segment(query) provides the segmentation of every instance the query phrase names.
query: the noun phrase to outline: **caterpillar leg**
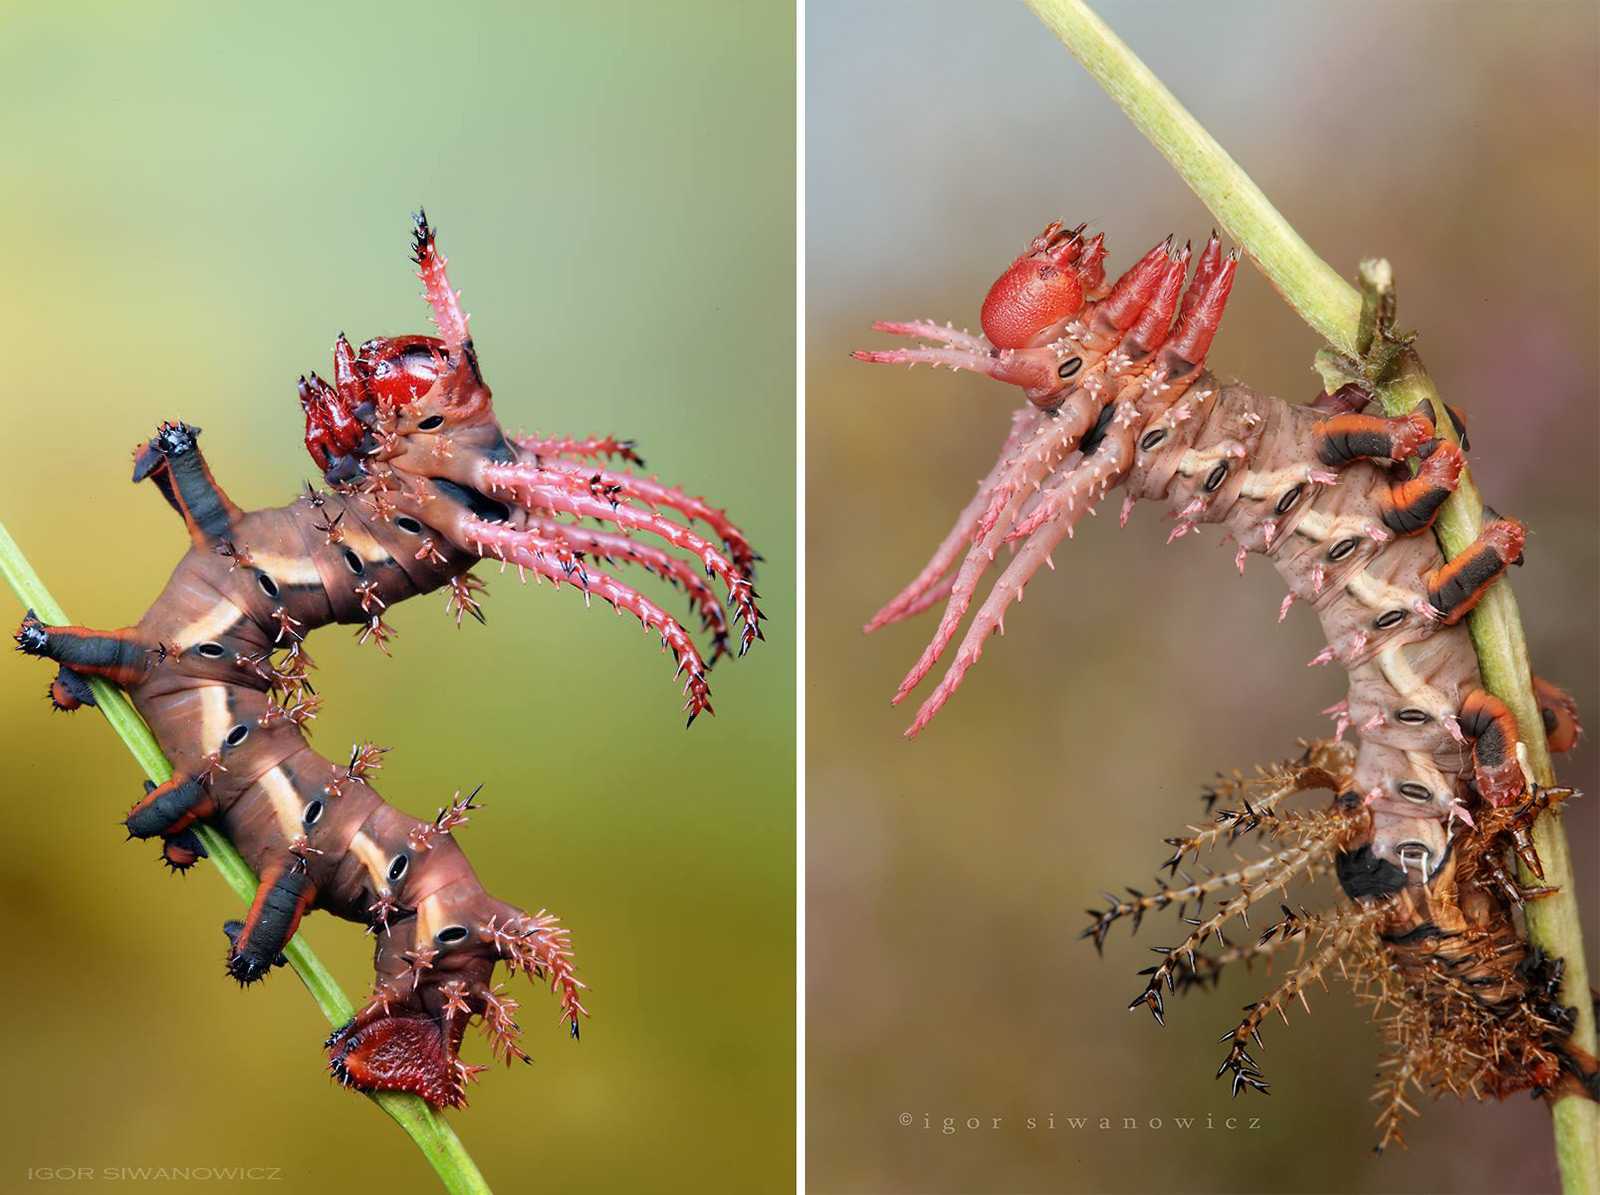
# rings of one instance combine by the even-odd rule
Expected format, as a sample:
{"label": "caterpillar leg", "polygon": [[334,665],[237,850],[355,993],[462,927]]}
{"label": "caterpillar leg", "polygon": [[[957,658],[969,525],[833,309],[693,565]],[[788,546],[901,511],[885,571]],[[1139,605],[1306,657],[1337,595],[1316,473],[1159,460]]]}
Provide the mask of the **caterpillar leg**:
{"label": "caterpillar leg", "polygon": [[285,963],[282,952],[294,935],[300,920],[315,899],[316,893],[301,859],[291,858],[274,862],[264,869],[256,896],[244,922],[230,921],[223,926],[231,945],[227,970],[242,986],[260,980],[272,966]]}
{"label": "caterpillar leg", "polygon": [[1539,708],[1551,751],[1559,753],[1571,750],[1583,733],[1575,700],[1561,688],[1535,675],[1533,679],[1534,695]]}
{"label": "caterpillar leg", "polygon": [[[1400,419],[1349,413],[1335,414],[1319,426],[1314,443],[1320,463],[1341,469],[1359,460],[1400,461],[1425,453],[1418,475],[1393,483],[1382,504],[1381,517],[1388,528],[1400,535],[1415,535],[1431,526],[1441,505],[1456,488],[1464,461],[1459,448],[1450,441],[1436,439],[1432,422],[1423,413],[1415,412]],[[1350,386],[1330,397],[1330,409],[1348,405],[1340,400]],[[1358,391],[1347,398],[1352,403],[1363,394]]]}
{"label": "caterpillar leg", "polygon": [[1441,506],[1456,489],[1464,463],[1461,451],[1452,441],[1440,440],[1424,459],[1416,475],[1392,484],[1381,505],[1380,515],[1385,525],[1400,535],[1415,535],[1431,527]]}
{"label": "caterpillar leg", "polygon": [[1445,625],[1455,625],[1472,610],[1509,565],[1521,561],[1526,532],[1522,524],[1510,519],[1497,519],[1484,527],[1477,540],[1458,556],[1428,576],[1426,583],[1428,600]]}
{"label": "caterpillar leg", "polygon": [[180,423],[161,424],[155,436],[136,452],[133,480],[137,482],[150,477],[168,502],[183,518],[195,545],[202,548],[213,546],[227,537],[242,513],[216,483],[198,447],[199,429]]}
{"label": "caterpillar leg", "polygon": [[1402,461],[1415,454],[1434,437],[1433,425],[1422,414],[1414,413],[1399,419],[1357,414],[1336,415],[1326,420],[1317,428],[1314,445],[1319,461],[1326,466],[1341,468],[1359,460]]}
{"label": "caterpillar leg", "polygon": [[1502,701],[1480,688],[1469,693],[1458,712],[1458,720],[1463,734],[1472,741],[1472,758],[1475,783],[1483,799],[1492,805],[1503,806],[1521,799],[1527,788],[1527,781],[1517,757],[1517,746],[1520,741],[1514,716]]}
{"label": "caterpillar leg", "polygon": [[163,843],[162,861],[175,873],[185,873],[201,859],[208,857],[208,853],[194,830],[190,828],[166,838]]}
{"label": "caterpillar leg", "polygon": [[212,816],[217,810],[217,805],[209,790],[208,777],[178,773],[161,786],[145,781],[146,797],[131,810],[124,823],[131,838],[171,837],[185,831],[196,822]]}
{"label": "caterpillar leg", "polygon": [[96,706],[96,700],[87,680],[63,664],[49,688],[48,694],[54,708],[59,711],[71,712],[85,705]]}
{"label": "caterpillar leg", "polygon": [[[79,676],[98,676],[125,688],[141,682],[150,667],[150,654],[154,647],[136,636],[133,628],[104,632],[73,626],[46,626],[29,610],[13,637],[23,653],[57,661]],[[73,708],[85,702],[69,686],[56,693],[53,686],[52,696],[73,698],[76,704],[63,704],[63,708]],[[58,672],[57,683],[62,682],[62,674]]]}

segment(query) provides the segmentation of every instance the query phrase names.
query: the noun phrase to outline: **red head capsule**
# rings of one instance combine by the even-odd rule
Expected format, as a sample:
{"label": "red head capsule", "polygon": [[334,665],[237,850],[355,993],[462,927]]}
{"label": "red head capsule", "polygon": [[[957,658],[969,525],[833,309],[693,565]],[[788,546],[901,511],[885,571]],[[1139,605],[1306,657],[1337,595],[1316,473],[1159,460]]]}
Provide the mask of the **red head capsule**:
{"label": "red head capsule", "polygon": [[[1031,348],[1052,339],[1058,326],[1084,309],[1086,288],[1077,268],[1083,255],[1082,227],[1066,232],[1058,221],[1049,225],[993,284],[984,300],[980,318],[985,333],[993,345],[1000,348]],[[1098,268],[1097,261],[1087,264],[1091,270]]]}

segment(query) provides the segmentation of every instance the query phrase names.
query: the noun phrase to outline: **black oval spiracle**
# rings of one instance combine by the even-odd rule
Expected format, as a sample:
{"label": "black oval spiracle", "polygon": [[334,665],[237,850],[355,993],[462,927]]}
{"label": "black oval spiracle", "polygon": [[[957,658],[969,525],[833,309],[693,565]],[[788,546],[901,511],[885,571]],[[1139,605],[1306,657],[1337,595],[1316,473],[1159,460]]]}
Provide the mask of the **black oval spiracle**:
{"label": "black oval spiracle", "polygon": [[351,549],[347,547],[343,551],[343,560],[352,573],[358,576],[363,574],[365,570],[365,565],[361,558]]}
{"label": "black oval spiracle", "polygon": [[1404,782],[1398,785],[1398,790],[1402,796],[1411,801],[1418,803],[1431,803],[1433,799],[1433,793],[1426,786],[1413,782]]}
{"label": "black oval spiracle", "polygon": [[1387,611],[1376,619],[1374,624],[1377,629],[1389,629],[1403,621],[1406,615],[1404,610],[1395,609]]}
{"label": "black oval spiracle", "polygon": [[1220,488],[1228,476],[1229,468],[1227,462],[1221,462],[1214,467],[1202,485],[1205,492],[1211,493]]}
{"label": "black oval spiracle", "polygon": [[421,534],[423,528],[421,523],[416,519],[408,515],[398,515],[395,520],[395,524],[400,530],[413,535]]}
{"label": "black oval spiracle", "polygon": [[1359,542],[1356,537],[1350,537],[1337,542],[1328,552],[1328,559],[1333,562],[1341,561],[1353,553]]}
{"label": "black oval spiracle", "polygon": [[196,645],[194,651],[201,656],[212,659],[221,658],[225,653],[224,647],[219,643],[212,641],[207,641]]}
{"label": "black oval spiracle", "polygon": [[250,732],[249,724],[241,723],[231,728],[224,739],[224,745],[231,748],[240,746],[248,737]]}
{"label": "black oval spiracle", "polygon": [[1144,451],[1151,451],[1161,443],[1166,437],[1167,433],[1165,429],[1157,429],[1146,434],[1140,441],[1140,449]]}
{"label": "black oval spiracle", "polygon": [[1280,516],[1285,514],[1296,505],[1303,491],[1303,486],[1297,484],[1281,496],[1275,507],[1275,513]]}
{"label": "black oval spiracle", "polygon": [[1395,716],[1399,722],[1412,725],[1421,725],[1432,721],[1431,716],[1424,711],[1414,707],[1407,707],[1398,711]]}
{"label": "black oval spiracle", "polygon": [[275,580],[268,573],[262,572],[258,574],[258,585],[268,597],[276,599],[280,594],[280,590]]}

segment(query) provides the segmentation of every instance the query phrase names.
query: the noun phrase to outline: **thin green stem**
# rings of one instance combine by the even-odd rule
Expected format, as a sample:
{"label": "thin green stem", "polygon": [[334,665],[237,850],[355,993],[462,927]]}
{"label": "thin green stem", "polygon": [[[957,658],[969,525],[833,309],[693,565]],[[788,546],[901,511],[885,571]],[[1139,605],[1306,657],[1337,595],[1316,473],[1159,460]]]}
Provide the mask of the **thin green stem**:
{"label": "thin green stem", "polygon": [[[451,1195],[488,1195],[490,1188],[453,1129],[420,1098],[398,1093],[380,1093],[371,1097],[415,1142]],[[99,709],[150,780],[160,785],[172,776],[172,768],[155,739],[122,690],[99,678],[89,679]],[[69,624],[69,619],[4,526],[0,522],[0,569],[23,604],[49,625]],[[331,1026],[343,1026],[354,1014],[354,1008],[328,970],[300,935],[283,952]],[[257,879],[228,838],[210,826],[195,827],[213,867],[239,899],[250,903],[257,889]]]}
{"label": "thin green stem", "polygon": [[[1387,413],[1405,413],[1424,400],[1433,407],[1439,428],[1449,428],[1437,391],[1414,350],[1406,344],[1379,343],[1378,329],[1393,316],[1393,286],[1386,262],[1365,263],[1362,272],[1367,299],[1315,254],[1249,176],[1083,0],[1028,0],[1028,4],[1168,161],[1304,321],[1358,368],[1372,363],[1381,348],[1378,397]],[[1547,878],[1560,891],[1526,908],[1529,941],[1565,962],[1563,1000],[1578,1011],[1573,1043],[1594,1054],[1596,1031],[1569,848],[1559,812],[1542,816],[1532,832]],[[1469,626],[1485,686],[1509,705],[1517,719],[1535,781],[1547,787],[1555,782],[1542,720],[1533,698],[1526,642],[1512,587],[1502,579],[1470,615]],[[1555,1100],[1553,1114],[1557,1158],[1567,1195],[1600,1195],[1600,1105],[1579,1095]],[[1470,546],[1482,528],[1483,502],[1468,471],[1463,470],[1458,488],[1442,508],[1434,530],[1447,559]]]}

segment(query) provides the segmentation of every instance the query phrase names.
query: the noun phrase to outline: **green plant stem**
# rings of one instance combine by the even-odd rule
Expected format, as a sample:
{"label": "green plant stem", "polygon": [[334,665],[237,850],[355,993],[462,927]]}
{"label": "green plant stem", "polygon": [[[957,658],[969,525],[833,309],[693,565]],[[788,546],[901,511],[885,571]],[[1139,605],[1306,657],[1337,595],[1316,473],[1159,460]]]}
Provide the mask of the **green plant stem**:
{"label": "green plant stem", "polygon": [[[1314,253],[1243,170],[1083,0],[1027,0],[1030,7],[1172,165],[1288,303],[1337,351],[1354,358],[1372,349],[1375,329],[1393,309],[1392,283],[1385,263],[1369,263],[1362,271],[1369,295],[1364,312],[1363,295]],[[1526,907],[1529,941],[1565,962],[1563,1000],[1578,1011],[1573,1043],[1593,1055],[1596,1033],[1569,847],[1559,813],[1552,811],[1539,819],[1532,834],[1549,882],[1560,891]],[[1542,720],[1532,695],[1527,647],[1512,586],[1502,579],[1468,617],[1484,685],[1510,707],[1516,717],[1534,778],[1541,786],[1555,783]],[[1553,1118],[1557,1158],[1567,1195],[1600,1195],[1600,1105],[1578,1095],[1555,1100]],[[1424,400],[1434,407],[1437,427],[1449,428],[1437,391],[1414,350],[1402,345],[1386,363],[1377,397],[1388,414],[1406,413]],[[1434,530],[1447,559],[1471,545],[1481,529],[1483,503],[1468,470],[1463,470],[1457,490],[1442,508]]]}
{"label": "green plant stem", "polygon": [[[409,1135],[452,1195],[488,1195],[490,1187],[452,1128],[419,1097],[388,1091],[370,1097]],[[90,678],[98,708],[151,781],[160,784],[171,778],[172,768],[152,734],[121,689],[101,679]],[[69,624],[68,618],[4,526],[0,522],[0,569],[23,604],[49,625]],[[331,1026],[343,1026],[354,1014],[354,1008],[333,977],[302,937],[298,935],[283,952]],[[209,856],[210,863],[239,899],[249,903],[257,892],[257,879],[228,838],[210,826],[198,825],[196,830]]]}

